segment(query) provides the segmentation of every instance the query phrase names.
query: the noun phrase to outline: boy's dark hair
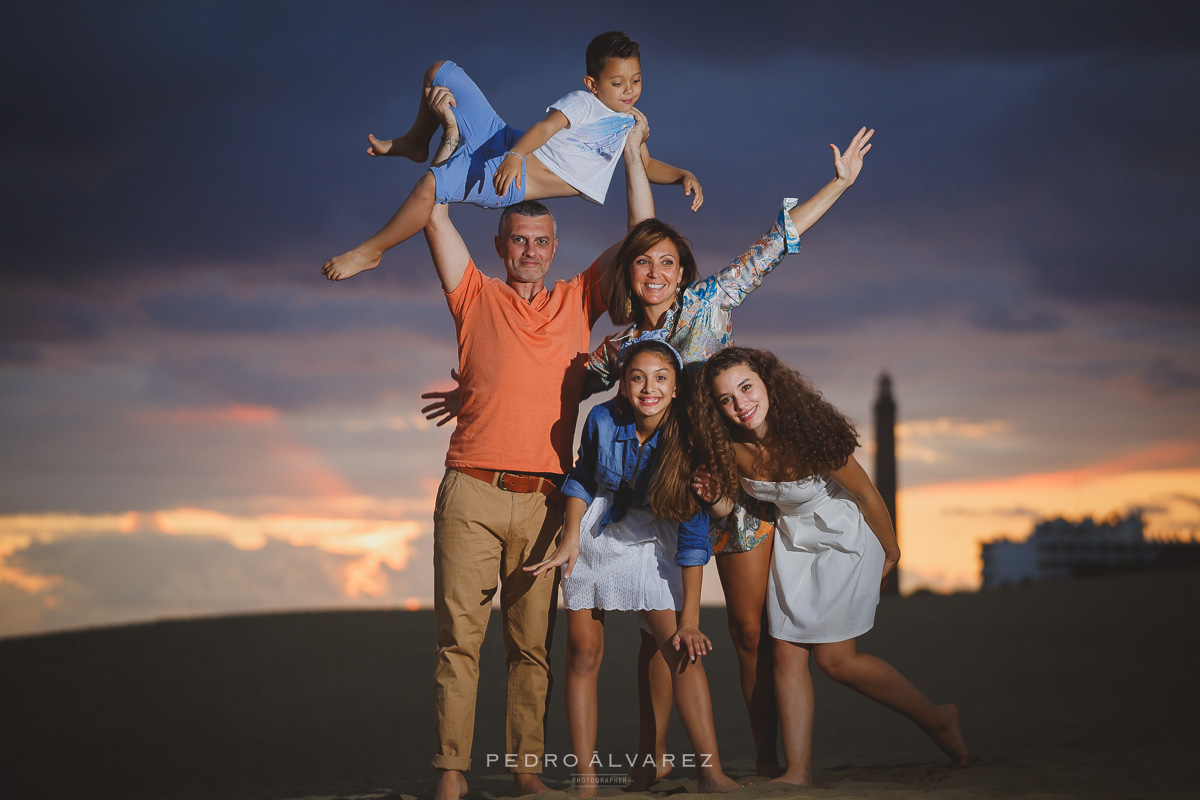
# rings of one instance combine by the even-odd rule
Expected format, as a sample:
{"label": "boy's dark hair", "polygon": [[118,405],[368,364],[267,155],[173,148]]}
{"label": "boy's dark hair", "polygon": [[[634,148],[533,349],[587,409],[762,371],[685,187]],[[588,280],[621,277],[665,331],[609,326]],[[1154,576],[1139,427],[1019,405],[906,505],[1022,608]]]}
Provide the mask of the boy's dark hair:
{"label": "boy's dark hair", "polygon": [[586,74],[594,79],[598,79],[607,62],[613,59],[640,58],[640,44],[621,31],[609,31],[596,36],[589,44],[585,52]]}
{"label": "boy's dark hair", "polygon": [[500,218],[498,226],[498,235],[503,238],[506,233],[506,227],[511,216],[516,215],[532,218],[544,216],[549,216],[552,220],[555,239],[557,236],[557,222],[550,210],[543,204],[535,200],[527,200],[505,207]]}

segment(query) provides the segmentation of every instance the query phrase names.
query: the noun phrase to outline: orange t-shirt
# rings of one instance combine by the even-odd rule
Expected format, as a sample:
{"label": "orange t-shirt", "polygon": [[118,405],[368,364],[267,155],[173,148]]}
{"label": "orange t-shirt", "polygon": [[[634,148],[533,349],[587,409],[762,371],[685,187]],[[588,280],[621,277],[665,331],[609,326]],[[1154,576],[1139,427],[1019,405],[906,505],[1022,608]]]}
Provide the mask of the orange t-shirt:
{"label": "orange t-shirt", "polygon": [[485,277],[471,260],[459,285],[445,296],[457,330],[462,408],[447,451],[446,466],[534,473],[566,473],[572,465],[571,451],[589,348],[591,326],[607,308],[599,284],[598,263],[568,281],[559,281],[527,302],[502,280]]}

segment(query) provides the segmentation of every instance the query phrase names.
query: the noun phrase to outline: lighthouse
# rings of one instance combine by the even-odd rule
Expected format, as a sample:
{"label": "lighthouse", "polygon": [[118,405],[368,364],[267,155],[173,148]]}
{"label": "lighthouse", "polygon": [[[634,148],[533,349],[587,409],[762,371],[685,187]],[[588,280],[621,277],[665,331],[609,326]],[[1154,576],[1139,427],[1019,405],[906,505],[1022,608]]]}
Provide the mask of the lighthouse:
{"label": "lighthouse", "polygon": [[[878,393],[874,405],[875,443],[875,459],[874,482],[883,499],[898,534],[896,507],[897,478],[896,471],[895,439],[896,406],[893,396],[890,376],[885,372],[880,375]],[[884,594],[899,595],[899,577],[898,570],[884,589]]]}

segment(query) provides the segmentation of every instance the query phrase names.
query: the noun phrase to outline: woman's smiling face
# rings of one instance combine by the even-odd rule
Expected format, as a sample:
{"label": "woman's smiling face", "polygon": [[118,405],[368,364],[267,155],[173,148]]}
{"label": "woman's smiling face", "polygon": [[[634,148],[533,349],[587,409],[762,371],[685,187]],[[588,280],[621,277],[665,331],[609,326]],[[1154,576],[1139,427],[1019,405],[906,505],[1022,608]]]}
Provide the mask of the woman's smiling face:
{"label": "woman's smiling face", "polygon": [[650,247],[646,252],[635,257],[630,266],[630,281],[633,291],[649,316],[656,317],[673,304],[680,283],[682,272],[677,248],[670,239],[664,238]]}
{"label": "woman's smiling face", "polygon": [[766,389],[760,377],[749,366],[742,364],[735,364],[713,378],[711,389],[713,398],[722,412],[733,424],[750,432],[757,438],[761,438],[767,433],[766,420],[770,405]]}

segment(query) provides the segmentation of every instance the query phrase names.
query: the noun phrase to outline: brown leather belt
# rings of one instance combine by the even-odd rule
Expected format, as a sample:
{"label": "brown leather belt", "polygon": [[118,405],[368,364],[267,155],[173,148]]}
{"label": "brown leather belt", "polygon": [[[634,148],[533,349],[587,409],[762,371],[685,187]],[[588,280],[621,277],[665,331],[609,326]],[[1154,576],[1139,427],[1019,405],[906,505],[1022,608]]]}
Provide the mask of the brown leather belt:
{"label": "brown leather belt", "polygon": [[451,467],[456,471],[493,485],[503,490],[516,493],[526,493],[539,492],[552,497],[558,490],[558,486],[550,479],[537,475],[528,475],[464,467]]}

